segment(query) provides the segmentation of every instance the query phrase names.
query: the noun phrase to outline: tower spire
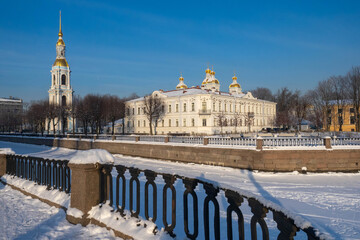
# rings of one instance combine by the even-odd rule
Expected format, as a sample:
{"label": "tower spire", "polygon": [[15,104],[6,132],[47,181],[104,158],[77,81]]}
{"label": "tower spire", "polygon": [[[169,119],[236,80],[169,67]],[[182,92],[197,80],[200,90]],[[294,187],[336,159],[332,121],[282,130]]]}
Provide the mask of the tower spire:
{"label": "tower spire", "polygon": [[59,32],[58,36],[61,37],[63,36],[61,26],[61,11],[60,9],[59,23]]}

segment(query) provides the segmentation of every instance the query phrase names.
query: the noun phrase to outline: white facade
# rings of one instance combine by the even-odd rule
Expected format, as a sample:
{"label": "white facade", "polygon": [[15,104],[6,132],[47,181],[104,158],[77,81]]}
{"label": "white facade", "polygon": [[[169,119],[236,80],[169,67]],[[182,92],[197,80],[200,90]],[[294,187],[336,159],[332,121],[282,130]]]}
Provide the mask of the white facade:
{"label": "white facade", "polygon": [[[49,90],[49,101],[50,105],[53,104],[60,106],[65,106],[63,105],[71,106],[73,98],[73,90],[71,86],[70,77],[71,72],[65,56],[65,44],[62,37],[63,36],[61,28],[61,14],[60,17],[60,26],[58,36],[59,36],[58,40],[56,44],[56,60],[52,66],[51,73],[51,86]],[[66,126],[63,126],[61,121],[55,120],[56,124],[55,131],[61,132],[63,129],[63,127],[69,131],[73,128],[72,118],[68,116]],[[51,120],[49,127],[50,127],[49,131],[54,131],[52,122]],[[46,128],[48,125],[46,123]]]}
{"label": "white facade", "polygon": [[[208,135],[224,133],[236,133],[252,131],[258,131],[264,128],[269,128],[274,127],[274,122],[276,115],[276,103],[254,98],[250,92],[246,93],[242,93],[240,85],[237,81],[236,75],[229,87],[229,92],[220,92],[220,83],[215,77],[215,73],[207,68],[205,78],[200,87],[187,88],[181,75],[176,90],[166,91],[161,90],[152,92],[152,94],[162,98],[165,104],[165,113],[159,122],[156,130],[156,134],[179,134],[202,135]],[[150,132],[148,119],[144,112],[144,97],[126,102],[125,133],[146,134]],[[220,123],[219,118],[227,119]]]}

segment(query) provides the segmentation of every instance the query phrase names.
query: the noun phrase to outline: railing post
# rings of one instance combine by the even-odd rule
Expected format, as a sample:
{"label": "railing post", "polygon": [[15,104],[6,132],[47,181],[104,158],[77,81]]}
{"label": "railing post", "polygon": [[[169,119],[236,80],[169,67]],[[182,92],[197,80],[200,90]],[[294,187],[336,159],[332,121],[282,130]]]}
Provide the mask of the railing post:
{"label": "railing post", "polygon": [[112,141],[116,140],[116,136],[114,134],[112,137]]}
{"label": "railing post", "polygon": [[331,143],[331,138],[329,136],[325,136],[327,137],[324,137],[324,144],[326,149],[331,149],[332,148]]}
{"label": "railing post", "polygon": [[6,174],[7,167],[7,163],[6,154],[0,154],[0,177]]}
{"label": "railing post", "polygon": [[140,137],[138,136],[135,137],[135,142],[136,142],[140,141]]}
{"label": "railing post", "polygon": [[82,218],[78,218],[71,215],[67,215],[66,218],[70,223],[76,224],[80,223],[84,226],[89,223],[89,219],[87,219],[87,212],[94,206],[98,205],[100,202],[100,170],[101,168],[99,164],[77,164],[69,163],[68,165],[72,171],[71,188],[71,192],[70,207],[80,210],[83,214]]}
{"label": "railing post", "polygon": [[208,145],[209,143],[209,138],[205,137],[203,139],[203,145]]}
{"label": "railing post", "polygon": [[256,149],[258,150],[262,150],[263,148],[263,138],[261,137],[257,137],[256,140]]}
{"label": "railing post", "polygon": [[168,143],[169,141],[169,137],[167,135],[164,139],[164,143]]}

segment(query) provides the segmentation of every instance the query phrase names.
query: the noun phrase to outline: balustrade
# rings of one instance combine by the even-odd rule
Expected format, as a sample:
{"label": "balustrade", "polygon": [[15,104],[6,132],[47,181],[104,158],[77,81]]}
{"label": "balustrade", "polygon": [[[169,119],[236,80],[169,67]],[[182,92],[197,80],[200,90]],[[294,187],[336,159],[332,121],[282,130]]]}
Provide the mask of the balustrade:
{"label": "balustrade", "polygon": [[[269,239],[269,231],[267,221],[272,221],[267,216],[271,212],[278,229],[278,239],[293,239],[297,232],[301,231],[310,239],[320,239],[316,236],[313,228],[302,229],[295,225],[294,221],[280,212],[265,206],[259,201],[254,198],[243,195],[233,190],[217,187],[206,181],[175,175],[167,174],[120,165],[114,165],[116,171],[112,171],[112,165],[106,165],[101,168],[101,179],[105,179],[101,183],[100,190],[103,204],[106,200],[122,218],[127,214],[133,217],[154,222],[157,226],[152,230],[155,235],[161,227],[171,236],[185,236],[190,239],[204,238],[225,239],[244,239],[257,239],[260,230],[262,239]],[[246,199],[252,214],[249,224],[246,228],[242,208],[247,206],[242,205]],[[222,211],[219,203],[220,199],[225,197],[228,204]],[[183,230],[176,227],[179,220],[183,222]],[[158,194],[162,195],[162,201],[158,201]],[[163,218],[158,220],[159,210]],[[180,197],[177,197],[178,191],[182,191]],[[221,200],[221,206],[223,206],[225,202]],[[150,185],[152,189],[152,194],[150,194]],[[115,196],[111,195],[114,189]],[[114,181],[109,179],[114,177]],[[225,214],[220,213],[225,210]],[[159,187],[162,191],[158,192]],[[110,200],[114,197],[115,201]]]}
{"label": "balustrade", "polygon": [[69,193],[71,189],[71,177],[70,168],[67,166],[69,161],[67,160],[52,160],[34,157],[29,157],[17,155],[7,155],[7,174],[35,182],[39,185],[43,185],[47,187],[48,190],[52,189],[56,189]]}

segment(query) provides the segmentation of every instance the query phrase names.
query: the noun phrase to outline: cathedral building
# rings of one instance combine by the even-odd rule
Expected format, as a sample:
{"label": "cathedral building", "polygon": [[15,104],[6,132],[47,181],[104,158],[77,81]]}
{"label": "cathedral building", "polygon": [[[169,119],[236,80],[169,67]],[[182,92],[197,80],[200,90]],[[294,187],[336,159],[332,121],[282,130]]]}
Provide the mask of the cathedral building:
{"label": "cathedral building", "polygon": [[[65,107],[66,106],[70,108],[72,104],[73,96],[73,90],[71,86],[70,77],[70,68],[65,56],[65,43],[63,37],[61,22],[61,13],[60,11],[59,31],[58,36],[58,40],[56,44],[56,57],[55,61],[52,66],[51,73],[51,86],[49,90],[49,104],[53,106]],[[55,129],[53,129],[53,120],[49,119],[46,124],[47,130],[50,132],[62,132],[64,128],[67,132],[73,129],[73,121],[70,117],[66,116],[65,121],[61,121],[61,111],[59,111],[59,117],[55,119]]]}
{"label": "cathedral building", "polygon": [[[229,92],[224,92],[220,91],[220,82],[215,76],[215,72],[207,68],[201,86],[193,87],[187,87],[181,75],[175,90],[166,91],[160,90],[155,91],[151,94],[162,99],[164,103],[164,112],[156,127],[156,134],[175,134],[198,135],[214,135],[212,134],[251,132],[259,131],[264,128],[273,128],[276,115],[276,103],[255,98],[252,96],[251,92],[243,93],[235,75],[232,77],[232,81],[229,86]],[[126,102],[125,133],[146,134],[150,133],[149,122],[145,110],[145,97],[132,100]]]}

